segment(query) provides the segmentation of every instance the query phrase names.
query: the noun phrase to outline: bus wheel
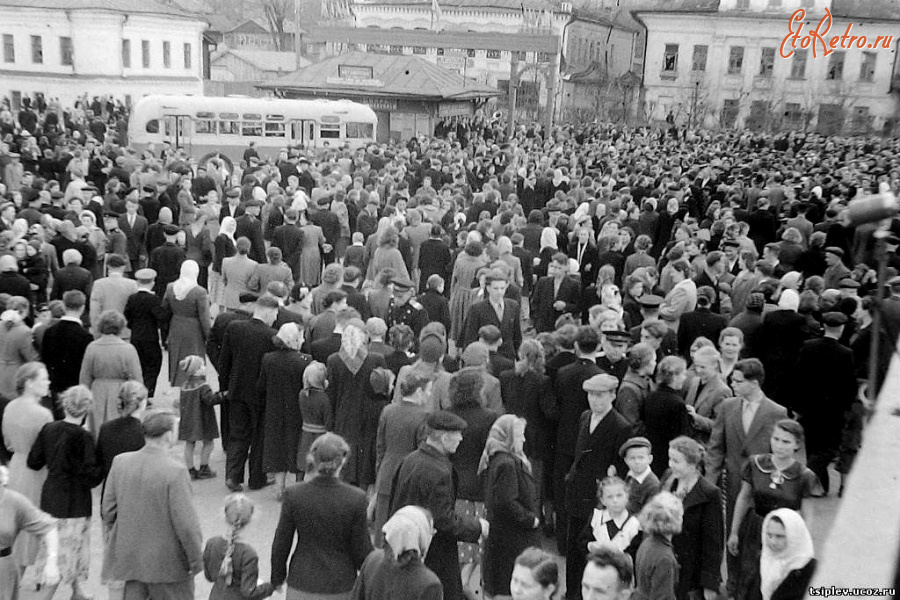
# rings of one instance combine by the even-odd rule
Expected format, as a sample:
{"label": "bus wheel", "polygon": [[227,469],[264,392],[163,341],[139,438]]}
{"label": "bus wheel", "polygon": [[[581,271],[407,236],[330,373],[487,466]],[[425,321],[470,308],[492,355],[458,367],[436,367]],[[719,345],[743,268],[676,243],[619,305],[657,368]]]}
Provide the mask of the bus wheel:
{"label": "bus wheel", "polygon": [[216,159],[223,161],[226,165],[229,172],[234,172],[233,164],[231,160],[227,155],[220,153],[213,152],[206,155],[199,160],[198,164],[202,166],[208,166],[211,160]]}

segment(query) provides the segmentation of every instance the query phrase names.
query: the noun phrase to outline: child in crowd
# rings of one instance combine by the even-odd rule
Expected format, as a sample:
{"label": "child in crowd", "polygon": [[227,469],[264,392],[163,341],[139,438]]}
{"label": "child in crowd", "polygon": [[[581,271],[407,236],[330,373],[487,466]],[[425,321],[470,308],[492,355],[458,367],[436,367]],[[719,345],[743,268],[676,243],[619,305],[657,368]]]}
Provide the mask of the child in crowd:
{"label": "child in crowd", "polygon": [[635,515],[639,514],[646,502],[660,490],[660,483],[658,478],[649,467],[653,460],[650,441],[644,437],[633,437],[626,441],[619,450],[620,455],[629,468],[625,480],[629,487],[629,499],[627,509],[630,514]]}
{"label": "child in crowd", "polygon": [[[212,391],[206,381],[204,360],[201,356],[191,355],[179,362],[175,383],[180,389],[179,407],[180,411],[179,440],[185,442],[184,457],[186,465],[193,480],[215,478],[217,474],[209,468],[209,461],[214,445],[214,440],[220,436],[213,406],[220,401],[220,396]],[[200,469],[194,469],[194,451],[197,442],[202,442],[200,454]]]}
{"label": "child in crowd", "polygon": [[644,533],[644,538],[637,552],[635,563],[635,575],[636,589],[632,596],[632,600],[676,600],[675,590],[679,567],[672,545],[672,536],[681,532],[683,519],[683,503],[675,496],[667,491],[653,496],[640,513],[640,523]]}
{"label": "child in crowd", "polygon": [[343,262],[343,267],[355,266],[360,269],[360,273],[365,273],[367,268],[366,261],[366,250],[364,244],[364,235],[360,232],[354,232],[351,239],[352,245],[345,250]]}
{"label": "child in crowd", "polygon": [[252,547],[240,540],[240,533],[249,523],[255,510],[251,500],[242,494],[235,494],[227,497],[224,512],[226,522],[230,529],[227,536],[218,536],[209,540],[206,545],[203,558],[205,578],[214,584],[208,600],[261,600],[272,595],[274,588],[271,583],[258,583],[258,555]]}
{"label": "child in crowd", "polygon": [[304,388],[299,395],[299,401],[302,418],[302,432],[298,448],[297,462],[299,470],[298,479],[302,479],[307,467],[307,456],[314,441],[324,433],[333,429],[333,417],[330,399],[326,393],[327,386],[325,365],[320,362],[313,362],[304,370],[303,377]]}
{"label": "child in crowd", "polygon": [[637,518],[628,512],[627,507],[629,497],[628,486],[625,481],[615,475],[603,479],[598,486],[598,494],[599,506],[594,509],[591,520],[582,533],[582,547],[587,554],[605,545],[611,544],[620,550],[626,551],[639,532],[640,528]]}

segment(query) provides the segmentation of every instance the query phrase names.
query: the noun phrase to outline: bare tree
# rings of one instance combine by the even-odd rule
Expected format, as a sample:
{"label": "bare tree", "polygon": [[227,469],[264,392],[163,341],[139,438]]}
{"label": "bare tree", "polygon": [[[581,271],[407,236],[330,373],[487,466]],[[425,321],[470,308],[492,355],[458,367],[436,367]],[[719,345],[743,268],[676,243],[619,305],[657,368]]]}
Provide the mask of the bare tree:
{"label": "bare tree", "polygon": [[294,0],[258,0],[264,14],[276,50],[283,51],[293,49],[288,47],[287,38],[285,31],[285,25],[290,19],[294,18]]}

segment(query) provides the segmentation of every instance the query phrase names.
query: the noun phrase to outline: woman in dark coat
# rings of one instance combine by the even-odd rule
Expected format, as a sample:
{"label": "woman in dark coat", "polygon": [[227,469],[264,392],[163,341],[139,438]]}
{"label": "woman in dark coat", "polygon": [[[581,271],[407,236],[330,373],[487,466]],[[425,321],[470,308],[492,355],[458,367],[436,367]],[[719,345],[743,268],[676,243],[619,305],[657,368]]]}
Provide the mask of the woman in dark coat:
{"label": "woman in dark coat", "polygon": [[109,472],[113,459],[120,454],[141,449],[145,444],[141,421],[143,413],[147,406],[148,390],[141,382],[132,380],[124,383],[119,390],[120,410],[120,417],[107,422],[100,427],[96,450],[97,462],[103,466],[104,479]]}
{"label": "woman in dark coat", "polygon": [[721,582],[721,566],[723,554],[724,520],[721,491],[702,476],[700,471],[705,459],[705,449],[700,443],[686,436],[680,436],[669,443],[668,454],[670,468],[662,478],[660,490],[670,492],[682,500],[684,510],[682,532],[673,537],[672,543],[680,568],[676,594],[677,600],[687,600],[691,591],[707,598],[717,598]]}
{"label": "woman in dark coat", "polygon": [[342,481],[340,472],[347,464],[350,454],[350,447],[341,437],[331,433],[325,433],[314,442],[310,452],[312,463],[310,480],[291,486],[286,489],[271,551],[272,583],[276,589],[287,581],[287,597],[301,599],[349,600],[360,568],[372,549],[366,518],[367,501],[365,492]]}
{"label": "woman in dark coat", "polygon": [[681,435],[689,435],[693,432],[690,418],[681,393],[686,377],[686,364],[683,358],[675,356],[667,356],[658,364],[656,378],[657,390],[649,394],[643,401],[640,419],[644,427],[644,434],[651,443],[653,458],[651,468],[654,473],[664,473],[668,460],[667,450],[670,442]]}
{"label": "woman in dark coat", "polygon": [[295,322],[283,324],[273,339],[275,350],[264,355],[261,362],[260,377],[257,383],[257,393],[265,405],[265,419],[263,459],[265,473],[274,473],[276,481],[276,497],[281,499],[286,483],[286,473],[298,473],[297,455],[302,426],[299,396],[303,388],[303,373],[312,360],[310,356],[299,351],[304,341],[302,331]]}
{"label": "woman in dark coat", "polygon": [[[83,428],[82,424],[91,407],[93,400],[90,390],[84,386],[74,386],[60,396],[66,419],[45,425],[39,434],[28,456],[27,464],[30,469],[39,470],[46,466],[49,472],[41,494],[41,509],[56,519],[59,533],[59,564],[61,568],[60,584],[72,586],[72,600],[86,600],[82,585],[88,580],[90,560],[90,520],[92,512],[92,489],[103,480],[103,466],[96,460],[94,437]],[[45,553],[39,556],[36,568],[41,572],[47,559]]]}
{"label": "woman in dark coat", "polygon": [[326,364],[328,386],[327,391],[332,403],[334,418],[334,432],[349,441],[350,451],[342,476],[345,481],[364,488],[375,483],[374,460],[371,472],[366,472],[367,456],[375,453],[373,435],[371,448],[363,448],[359,441],[362,437],[367,414],[366,403],[376,400],[370,379],[374,368],[386,366],[382,355],[368,352],[366,347],[367,339],[364,322],[354,318],[346,325],[342,334],[341,349],[329,357]]}
{"label": "woman in dark coat", "polygon": [[194,260],[185,260],[181,265],[179,279],[168,285],[163,300],[163,307],[171,316],[167,337],[169,364],[169,377],[171,385],[176,385],[175,379],[179,370],[179,363],[189,356],[206,356],[206,343],[211,327],[208,295],[206,291],[199,283],[200,267]]}
{"label": "woman in dark coat", "polygon": [[212,267],[212,273],[210,273],[209,292],[211,303],[220,306],[224,304],[224,283],[222,279],[222,261],[237,254],[234,235],[237,225],[233,217],[227,216],[222,219],[220,226],[220,232],[214,240],[214,249]]}
{"label": "woman in dark coat", "polygon": [[526,425],[525,420],[514,415],[508,414],[498,418],[491,427],[479,465],[478,471],[484,478],[485,503],[490,529],[485,545],[485,558],[482,572],[485,593],[490,596],[510,595],[510,583],[516,557],[528,547],[540,545],[539,523],[540,507],[538,493],[530,462],[524,452]]}

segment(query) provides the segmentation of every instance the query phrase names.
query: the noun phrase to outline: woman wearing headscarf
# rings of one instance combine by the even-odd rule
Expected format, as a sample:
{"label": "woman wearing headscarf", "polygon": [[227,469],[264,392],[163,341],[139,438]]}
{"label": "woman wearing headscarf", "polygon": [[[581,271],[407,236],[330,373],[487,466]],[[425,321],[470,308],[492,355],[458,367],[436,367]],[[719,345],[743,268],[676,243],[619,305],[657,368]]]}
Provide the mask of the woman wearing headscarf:
{"label": "woman wearing headscarf", "polygon": [[548,275],[548,267],[553,255],[559,252],[558,247],[558,238],[556,230],[550,227],[546,227],[541,231],[540,246],[540,251],[538,255],[539,263],[535,269],[535,275],[539,278]]}
{"label": "woman wearing headscarf", "polygon": [[487,518],[491,526],[486,542],[483,572],[484,590],[487,596],[510,595],[510,583],[516,557],[529,547],[540,545],[539,524],[540,509],[538,491],[532,472],[532,466],[524,452],[526,422],[523,418],[512,415],[503,415],[496,420],[490,430],[478,467],[478,474],[484,477],[484,495]]}
{"label": "woman wearing headscarf", "polygon": [[375,483],[374,473],[367,473],[361,456],[364,452],[359,441],[363,434],[367,404],[375,401],[376,394],[371,382],[371,374],[377,367],[386,367],[382,354],[368,353],[364,322],[353,318],[343,330],[340,350],[328,357],[326,365],[328,386],[327,391],[334,408],[334,432],[348,440],[350,451],[342,476],[345,481],[364,488]]}
{"label": "woman wearing headscarf", "polygon": [[227,216],[222,219],[219,232],[214,243],[214,255],[210,277],[210,300],[214,305],[224,305],[224,284],[222,280],[222,261],[237,254],[235,235],[237,224],[233,217]]}
{"label": "woman wearing headscarf", "polygon": [[304,339],[303,332],[297,324],[292,322],[283,324],[273,339],[275,350],[263,356],[257,388],[257,394],[265,403],[265,422],[263,460],[265,472],[275,474],[277,499],[281,499],[286,483],[286,473],[299,473],[297,462],[297,451],[301,433],[302,419],[298,399],[303,386],[303,373],[312,360],[310,356],[300,352]]}
{"label": "woman wearing headscarf", "polygon": [[801,516],[792,509],[782,508],[771,512],[765,518],[762,528],[762,549],[760,561],[760,574],[759,587],[754,587],[749,600],[801,600],[806,597],[810,582],[817,564],[810,534]]}
{"label": "woman wearing headscarf", "polygon": [[375,274],[384,269],[389,268],[393,269],[399,276],[405,279],[409,279],[409,274],[406,263],[403,256],[399,250],[400,238],[398,231],[393,227],[388,227],[381,235],[379,239],[378,247],[374,252],[368,266],[367,279],[373,279]]}
{"label": "woman wearing headscarf", "polygon": [[[78,215],[82,226],[87,230],[87,241],[95,251],[98,257],[103,257],[106,253],[107,236],[98,225],[96,216],[91,210],[84,210]],[[95,280],[104,276],[103,269],[103,261],[98,259],[91,270],[92,275]]]}
{"label": "woman wearing headscarf", "polygon": [[306,210],[308,204],[304,201],[300,204],[302,208],[298,223],[303,239],[301,251],[298,282],[312,288],[320,282],[322,266],[322,254],[329,251],[330,247],[326,242],[322,228],[309,220]]}
{"label": "woman wearing headscarf", "polygon": [[363,564],[351,595],[352,600],[391,600],[398,597],[407,600],[440,600],[444,598],[442,585],[439,579],[423,562],[434,534],[432,518],[427,510],[417,506],[409,505],[399,509],[385,524],[382,530],[386,544],[385,548],[373,550]]}
{"label": "woman wearing headscarf", "polygon": [[205,356],[206,343],[210,329],[209,305],[207,291],[198,284],[199,266],[194,260],[186,260],[181,267],[179,279],[168,285],[163,300],[163,308],[171,313],[167,343],[168,347],[170,384],[174,385],[179,362],[189,356]]}
{"label": "woman wearing headscarf", "polygon": [[777,309],[765,313],[757,338],[757,350],[765,368],[766,375],[763,389],[767,396],[784,406],[791,407],[793,375],[803,343],[811,337],[806,318],[798,313],[799,305],[799,295],[795,290],[784,289],[779,297]]}

